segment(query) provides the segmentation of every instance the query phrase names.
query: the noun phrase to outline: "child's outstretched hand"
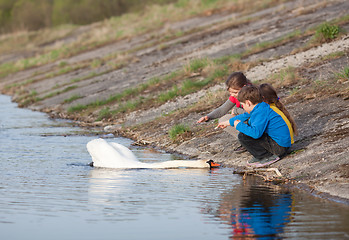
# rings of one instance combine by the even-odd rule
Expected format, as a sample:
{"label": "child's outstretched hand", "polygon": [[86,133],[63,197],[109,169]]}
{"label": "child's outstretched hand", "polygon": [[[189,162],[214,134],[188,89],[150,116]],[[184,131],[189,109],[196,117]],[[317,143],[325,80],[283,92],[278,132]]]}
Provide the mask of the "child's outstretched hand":
{"label": "child's outstretched hand", "polygon": [[216,128],[222,128],[223,129],[230,125],[229,120],[227,121],[225,121],[218,124]]}
{"label": "child's outstretched hand", "polygon": [[202,117],[196,122],[199,123],[205,122],[209,120],[208,116],[203,116],[205,117]]}

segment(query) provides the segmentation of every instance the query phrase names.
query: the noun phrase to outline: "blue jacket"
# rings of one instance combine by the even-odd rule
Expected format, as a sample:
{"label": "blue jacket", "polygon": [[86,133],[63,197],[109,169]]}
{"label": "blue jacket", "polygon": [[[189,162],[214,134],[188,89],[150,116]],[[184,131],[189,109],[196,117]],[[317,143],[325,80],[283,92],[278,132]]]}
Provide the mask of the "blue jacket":
{"label": "blue jacket", "polygon": [[[230,119],[230,125],[234,126],[234,120],[240,120],[241,122],[237,124],[236,129],[241,132],[255,139],[260,138],[264,132],[268,134],[276,143],[283,147],[291,147],[291,139],[289,129],[287,125],[280,115],[270,108],[268,104],[264,102],[261,102],[254,107],[250,114],[247,112]],[[248,119],[248,124],[244,123]]]}

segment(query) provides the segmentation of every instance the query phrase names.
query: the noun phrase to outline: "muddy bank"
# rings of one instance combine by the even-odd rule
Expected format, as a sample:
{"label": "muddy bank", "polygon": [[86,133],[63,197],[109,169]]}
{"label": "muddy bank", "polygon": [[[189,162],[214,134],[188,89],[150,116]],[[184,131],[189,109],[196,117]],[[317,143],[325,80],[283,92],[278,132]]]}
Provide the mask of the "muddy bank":
{"label": "muddy bank", "polygon": [[[348,92],[344,95],[336,94],[329,96],[307,96],[312,99],[303,98],[286,106],[294,117],[299,128],[300,135],[295,138],[295,143],[291,149],[292,153],[270,167],[277,167],[287,181],[291,181],[296,184],[306,184],[310,190],[322,193],[327,193],[333,196],[348,199],[349,178],[349,159],[348,154],[349,132],[349,117]],[[248,153],[236,154],[232,149],[239,143],[232,139],[230,135],[221,130],[214,130],[215,122],[196,124],[197,120],[210,111],[201,112],[179,113],[166,119],[153,121],[149,124],[142,124],[135,128],[130,128],[122,133],[129,137],[144,143],[160,147],[167,150],[181,153],[197,159],[212,159],[228,167],[239,169],[246,169],[246,161],[252,157]],[[186,136],[178,142],[171,141],[168,136],[168,131],[177,121],[173,119],[180,119],[181,123],[189,125],[193,131],[190,136]],[[203,125],[208,129],[203,132],[199,131]],[[346,57],[341,60],[347,65],[348,58]],[[285,98],[288,92],[282,92]]]}
{"label": "muddy bank", "polygon": [[[90,109],[72,114],[68,111],[70,107],[79,105],[83,106],[107,99],[113,94],[120,93],[155,78],[160,78],[168,74],[176,73],[186,67],[190,60],[199,58],[220,59],[229,56],[241,54],[240,65],[227,64],[228,72],[244,71],[249,78],[256,83],[268,82],[277,87],[280,97],[296,120],[300,133],[291,149],[292,153],[270,167],[276,167],[282,174],[282,178],[260,173],[266,178],[306,187],[310,191],[321,193],[341,199],[349,199],[349,103],[348,78],[337,76],[345,73],[345,69],[349,67],[349,36],[345,32],[335,40],[305,48],[313,35],[307,33],[306,29],[316,26],[326,21],[347,17],[348,1],[336,1],[301,0],[297,1],[280,1],[268,8],[251,13],[245,14],[226,9],[213,14],[200,16],[180,22],[166,25],[156,32],[123,40],[55,62],[17,72],[0,79],[0,92],[14,96],[13,100],[30,109],[47,112],[53,117],[67,118],[75,120],[83,126],[100,126],[117,135],[121,135],[134,139],[137,144],[146,144],[169,151],[177,152],[196,159],[212,159],[227,167],[231,167],[239,171],[246,170],[246,162],[251,156],[247,153],[237,154],[232,151],[238,143],[223,131],[213,129],[217,124],[213,121],[197,125],[197,120],[225,101],[227,97],[223,83],[226,76],[218,77],[216,82],[184,96],[178,96],[163,103],[151,102],[99,120],[98,114],[105,109],[111,112],[119,107],[121,103],[115,102],[99,106],[95,104]],[[172,82],[156,83],[153,87],[129,96],[127,100],[146,99],[173,88],[174,84],[178,84],[183,80],[178,77]],[[172,141],[168,134],[169,130],[176,124],[185,124],[189,126],[191,130]],[[198,70],[184,77],[191,79],[202,80],[205,76],[205,71]],[[159,38],[166,39],[165,35],[172,31],[182,31],[181,35],[160,42]],[[76,67],[67,72],[60,73],[62,64]],[[341,28],[349,31],[349,21],[341,21]],[[115,61],[119,64],[117,68],[110,68],[108,61]],[[297,75],[292,78],[287,78],[279,72],[286,70],[288,75]],[[91,66],[90,61],[102,59],[99,65]],[[255,45],[263,43],[271,44],[256,50]],[[295,31],[305,33],[298,36],[293,36]],[[109,60],[111,54],[118,58]],[[276,39],[285,39],[282,41],[272,42]],[[17,53],[16,59],[22,57]]]}

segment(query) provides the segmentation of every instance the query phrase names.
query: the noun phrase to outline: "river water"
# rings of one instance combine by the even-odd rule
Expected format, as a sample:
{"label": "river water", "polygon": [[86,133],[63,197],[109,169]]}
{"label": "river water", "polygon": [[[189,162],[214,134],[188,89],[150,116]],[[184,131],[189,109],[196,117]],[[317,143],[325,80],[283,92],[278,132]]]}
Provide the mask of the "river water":
{"label": "river water", "polygon": [[232,169],[223,168],[214,170],[200,169],[155,169],[123,170],[91,168],[88,164],[91,160],[86,148],[87,142],[98,137],[103,137],[129,147],[141,161],[150,162],[171,160],[179,157],[147,148],[131,146],[131,140],[109,136],[97,136],[92,130],[86,135],[86,129],[77,128],[69,121],[49,119],[45,114],[17,108],[8,96],[0,95],[0,172],[0,240],[33,239],[75,239],[200,239],[297,239],[349,239],[349,208],[341,204],[321,200],[300,192],[286,190],[276,186],[265,184],[255,178],[248,178],[244,182],[240,176],[232,174]]}

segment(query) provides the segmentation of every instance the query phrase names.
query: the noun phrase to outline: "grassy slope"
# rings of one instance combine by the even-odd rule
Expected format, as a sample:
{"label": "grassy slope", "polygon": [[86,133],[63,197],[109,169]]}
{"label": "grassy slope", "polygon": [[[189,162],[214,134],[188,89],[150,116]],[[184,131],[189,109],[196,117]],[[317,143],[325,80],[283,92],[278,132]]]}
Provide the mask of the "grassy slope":
{"label": "grassy slope", "polygon": [[[204,30],[200,28],[190,28],[187,32],[179,29],[163,31],[165,25],[196,16],[209,15],[219,12],[243,12],[247,9],[246,14],[278,4],[284,1],[233,1],[218,1],[184,1],[166,6],[152,6],[142,14],[128,14],[121,17],[115,18],[86,27],[77,35],[77,26],[63,26],[56,29],[6,35],[1,37],[0,52],[5,53],[17,54],[21,59],[2,63],[0,67],[0,74],[3,79],[10,75],[21,71],[35,69],[53,63],[51,67],[42,72],[36,70],[31,76],[16,82],[5,82],[2,86],[2,91],[9,94],[16,94],[16,101],[22,106],[27,106],[79,88],[78,83],[122,69],[137,60],[131,53],[156,46],[161,51],[170,45],[172,40]],[[260,42],[247,48],[238,55],[228,55],[215,59],[201,58],[193,59],[180,69],[161,77],[154,77],[139,85],[124,90],[101,100],[84,104],[73,104],[82,96],[78,94],[72,94],[60,104],[72,103],[66,112],[73,118],[80,116],[90,116],[89,121],[118,118],[127,112],[159,106],[164,103],[177,97],[186,95],[214,85],[223,81],[231,69],[247,72],[261,61],[245,61],[248,57],[273,48],[306,38],[311,38],[308,42],[302,46],[294,49],[293,53],[300,52],[334,39],[342,34],[337,30],[328,28],[347,24],[349,20],[349,15],[335,19],[330,25],[319,24],[317,28],[311,28],[304,31],[296,30],[271,41]],[[296,91],[306,83],[316,84],[300,77],[298,73],[302,69],[286,68],[266,79],[278,88],[293,87],[292,97],[314,91],[320,91],[331,85],[331,93],[344,90],[336,87],[337,79],[346,77],[346,68],[340,69],[334,74],[332,82],[317,84],[306,90]],[[72,63],[67,60],[75,55],[94,50],[123,39],[131,39],[143,35],[148,32],[146,41],[131,48],[102,56]],[[31,85],[71,73],[75,73],[82,70],[85,73],[64,82],[58,82],[51,88],[39,93],[36,88],[30,89]],[[258,18],[252,19],[245,19],[241,18],[231,22],[225,22],[216,24],[220,29],[228,28],[253,21],[258,21]],[[331,53],[326,59],[319,59],[316,64],[343,56],[343,52]],[[29,52],[29,57],[22,57]]]}
{"label": "grassy slope", "polygon": [[[258,15],[252,18],[240,18],[233,21],[221,21],[208,27],[170,28],[181,21],[199,16],[210,16],[238,12],[241,17],[277,5],[287,1],[226,1],[222,0],[203,3],[199,1],[181,1],[182,5],[152,6],[143,15],[129,14],[85,27],[65,26],[55,29],[1,36],[0,52],[6,56],[13,56],[13,61],[4,61],[0,66],[1,79],[0,84],[2,92],[13,95],[20,106],[39,106],[43,102],[65,94],[67,97],[47,108],[39,110],[50,112],[57,108],[56,104],[69,107],[60,109],[59,116],[79,120],[94,125],[104,125],[117,122],[123,126],[128,117],[140,110],[144,112],[159,108],[184,96],[190,96],[221,84],[232,69],[247,72],[261,63],[265,52],[287,46],[293,46],[291,54],[299,53],[342,37],[346,33],[336,32],[335,26],[347,27],[349,20],[348,14],[331,21],[329,35],[324,29],[323,22],[319,22],[315,27],[291,31],[271,41],[261,42],[248,46],[237,54],[215,58],[199,57],[183,63],[181,67],[164,75],[149,78],[139,84],[103,98],[82,104],[76,103],[85,96],[74,93],[84,84],[89,85],[115,71],[126,71],[127,67],[139,62],[138,53],[152,48],[161,53],[183,41],[189,41],[193,36],[197,38],[246,25],[261,20]],[[347,99],[349,66],[342,65],[330,73],[328,78],[321,78],[314,75],[314,71],[329,63],[338,61],[343,62],[349,53],[340,51],[330,53],[323,57],[297,67],[286,67],[260,81],[273,83],[283,97],[283,101],[291,107],[299,101],[306,103],[315,99],[328,99],[340,96],[343,99]],[[158,145],[176,147],[193,139],[214,136],[219,134],[213,130],[214,123],[197,126],[183,125],[183,121],[194,121],[196,116],[208,112],[222,103],[226,97],[226,91],[211,91],[195,103],[187,105],[179,110],[170,111],[140,125],[124,126],[118,131],[136,140],[147,139]],[[79,60],[79,56],[120,44],[127,42],[133,43],[130,47],[100,54],[98,58],[94,57]],[[300,8],[300,15],[314,9]],[[264,61],[268,62],[274,59],[267,57]],[[299,144],[307,140],[300,138]],[[320,3],[318,8],[325,7]]]}

